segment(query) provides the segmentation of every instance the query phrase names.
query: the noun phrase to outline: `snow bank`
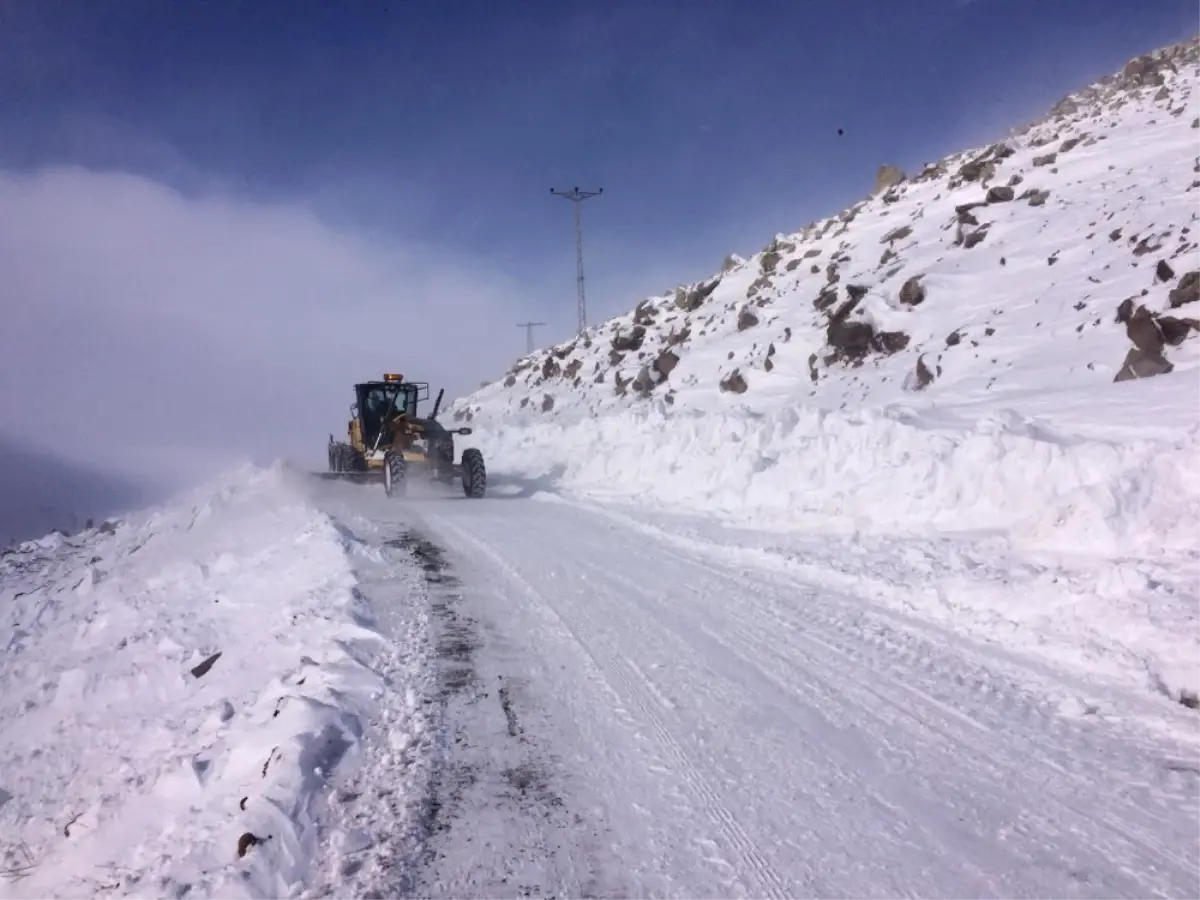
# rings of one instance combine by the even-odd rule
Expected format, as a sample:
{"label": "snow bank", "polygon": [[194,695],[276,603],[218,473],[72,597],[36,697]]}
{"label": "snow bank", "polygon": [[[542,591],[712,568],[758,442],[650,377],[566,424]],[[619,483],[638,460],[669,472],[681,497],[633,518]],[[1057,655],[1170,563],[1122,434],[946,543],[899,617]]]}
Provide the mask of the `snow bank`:
{"label": "snow bank", "polygon": [[747,411],[722,413],[672,412],[659,405],[596,418],[507,429],[482,426],[477,434],[493,470],[528,478],[554,475],[559,486],[596,497],[644,499],[766,527],[809,527],[853,533],[926,535],[930,532],[1006,532],[1014,543],[1038,549],[1123,555],[1200,550],[1200,475],[1197,426],[1175,439],[1116,442],[1072,437],[1014,413],[987,414],[973,421],[930,416],[896,407],[845,413],[795,407],[759,414]]}
{"label": "snow bank", "polygon": [[[280,467],[239,471],[173,504],[116,525],[66,539],[58,534],[0,557],[0,780],[0,896],[80,896],[112,893],[157,896],[288,896],[305,880],[317,839],[315,824],[328,782],[357,752],[365,721],[382,702],[409,706],[399,720],[415,731],[422,727],[414,692],[405,692],[403,665],[419,666],[420,647],[398,648],[375,623],[367,600],[356,587],[356,566],[373,552],[308,503],[294,475]],[[391,735],[392,750],[411,743]]]}

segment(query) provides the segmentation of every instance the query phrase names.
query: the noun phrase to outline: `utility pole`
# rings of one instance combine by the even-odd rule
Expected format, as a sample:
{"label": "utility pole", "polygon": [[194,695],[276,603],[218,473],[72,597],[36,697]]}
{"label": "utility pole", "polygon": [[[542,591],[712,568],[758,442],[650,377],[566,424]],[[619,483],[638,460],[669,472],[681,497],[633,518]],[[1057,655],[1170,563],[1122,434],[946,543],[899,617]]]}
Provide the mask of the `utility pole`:
{"label": "utility pole", "polygon": [[593,191],[581,191],[577,186],[570,191],[562,191],[551,188],[551,193],[572,201],[574,208],[574,223],[576,235],[577,253],[578,330],[581,337],[586,329],[586,308],[584,274],[581,207],[582,201],[602,194],[603,188]]}
{"label": "utility pole", "polygon": [[533,353],[534,349],[533,328],[547,324],[543,322],[531,322],[517,323],[517,327],[522,327],[526,329],[526,351],[527,355]]}

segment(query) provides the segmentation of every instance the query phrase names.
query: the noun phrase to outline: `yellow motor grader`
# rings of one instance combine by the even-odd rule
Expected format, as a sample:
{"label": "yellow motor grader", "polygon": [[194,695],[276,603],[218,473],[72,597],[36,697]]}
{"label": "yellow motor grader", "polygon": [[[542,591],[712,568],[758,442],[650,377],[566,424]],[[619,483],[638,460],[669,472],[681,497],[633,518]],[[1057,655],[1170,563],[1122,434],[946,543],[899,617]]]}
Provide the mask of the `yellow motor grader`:
{"label": "yellow motor grader", "polygon": [[419,471],[440,482],[447,483],[460,478],[465,496],[480,499],[486,492],[486,472],[482,453],[475,447],[463,449],[460,463],[455,463],[454,435],[466,436],[473,432],[469,427],[447,429],[436,419],[445,390],[439,390],[431,415],[422,418],[418,410],[420,402],[429,399],[429,383],[405,381],[403,374],[386,373],[381,381],[368,381],[354,385],[356,401],[352,406],[346,441],[338,441],[330,434],[328,449],[328,477],[365,482],[382,481],[387,496],[403,495],[410,472]]}

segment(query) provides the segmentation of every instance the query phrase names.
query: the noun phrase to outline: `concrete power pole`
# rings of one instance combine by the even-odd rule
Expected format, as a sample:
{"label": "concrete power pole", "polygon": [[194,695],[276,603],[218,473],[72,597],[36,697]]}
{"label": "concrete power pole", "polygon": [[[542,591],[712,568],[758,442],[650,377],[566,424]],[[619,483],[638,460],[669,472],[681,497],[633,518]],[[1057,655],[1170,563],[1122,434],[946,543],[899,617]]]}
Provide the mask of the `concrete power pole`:
{"label": "concrete power pole", "polygon": [[526,329],[526,354],[532,354],[535,349],[533,335],[533,328],[547,324],[543,322],[531,322],[517,323],[517,327],[521,327]]}
{"label": "concrete power pole", "polygon": [[572,201],[574,209],[574,223],[576,235],[577,253],[578,332],[582,336],[586,329],[586,307],[584,273],[582,230],[581,203],[585,200],[602,194],[603,188],[593,191],[581,191],[577,186],[570,191],[562,191],[551,188],[551,193]]}

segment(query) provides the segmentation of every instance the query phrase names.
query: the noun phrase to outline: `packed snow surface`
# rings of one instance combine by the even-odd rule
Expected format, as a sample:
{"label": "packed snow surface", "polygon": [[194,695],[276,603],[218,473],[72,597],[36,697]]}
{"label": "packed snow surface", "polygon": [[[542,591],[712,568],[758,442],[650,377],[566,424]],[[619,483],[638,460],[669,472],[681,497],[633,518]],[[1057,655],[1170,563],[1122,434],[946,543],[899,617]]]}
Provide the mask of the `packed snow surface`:
{"label": "packed snow surface", "polygon": [[[393,760],[398,791],[420,776],[421,767],[404,764],[422,746],[426,721],[416,699],[426,657],[423,610],[408,596],[420,584],[412,564],[362,543],[305,499],[294,474],[279,468],[239,471],[170,505],[90,532],[26,543],[0,557],[0,833],[0,896],[287,896],[308,881],[328,782],[344,763],[360,754],[367,718],[381,728],[368,753]],[[390,594],[371,598],[361,587],[376,569],[387,569]]]}
{"label": "packed snow surface", "polygon": [[[439,631],[439,656],[454,665],[442,731],[453,744],[443,764],[428,855],[410,897],[583,896],[603,897],[1194,896],[1199,888],[1197,714],[1140,683],[1109,683],[1024,651],[1022,630],[1043,631],[1031,616],[1016,616],[1006,623],[1019,638],[1008,645],[975,640],[961,625],[981,623],[971,604],[1036,591],[1045,606],[1086,603],[1042,570],[1014,567],[1008,558],[937,541],[739,543],[710,517],[649,515],[644,505],[620,509],[562,496],[547,482],[496,475],[491,499],[386,500],[381,492],[329,487],[326,504],[421,534],[442,582],[454,582],[458,614]],[[385,855],[371,849],[343,895],[396,896]],[[935,621],[901,592],[915,572],[914,593],[937,584],[947,608]],[[1093,631],[1073,636],[1082,651],[1106,635]]]}

